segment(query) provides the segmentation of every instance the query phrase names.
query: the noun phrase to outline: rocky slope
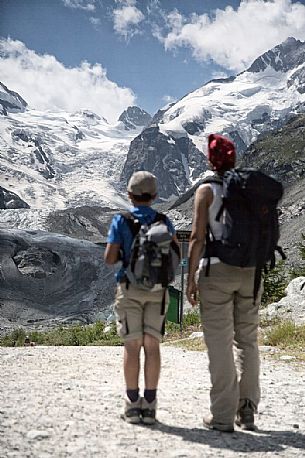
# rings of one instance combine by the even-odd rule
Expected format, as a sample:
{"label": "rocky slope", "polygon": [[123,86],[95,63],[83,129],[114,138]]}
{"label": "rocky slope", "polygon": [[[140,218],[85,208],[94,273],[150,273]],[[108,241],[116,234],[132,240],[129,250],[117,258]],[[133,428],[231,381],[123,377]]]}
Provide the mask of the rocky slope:
{"label": "rocky slope", "polygon": [[107,319],[110,313],[109,306],[113,302],[114,294],[114,280],[113,269],[106,267],[103,261],[103,246],[86,241],[73,239],[66,236],[35,231],[10,231],[0,230],[0,263],[1,267],[0,284],[0,334],[4,334],[20,326],[33,329],[45,329],[63,324],[79,323],[83,324],[93,322],[99,319]]}
{"label": "rocky slope", "polygon": [[281,205],[281,242],[288,256],[288,262],[292,264],[299,262],[298,245],[301,240],[301,233],[304,232],[305,224],[305,115],[294,116],[281,128],[275,131],[264,134],[255,142],[250,146],[240,162],[240,165],[248,167],[258,167],[263,171],[274,176],[284,184],[285,190]]}
{"label": "rocky slope", "polygon": [[11,191],[8,190],[0,186],[0,209],[8,209],[12,208],[16,209],[23,208],[29,208],[29,205],[25,202],[17,195]]}

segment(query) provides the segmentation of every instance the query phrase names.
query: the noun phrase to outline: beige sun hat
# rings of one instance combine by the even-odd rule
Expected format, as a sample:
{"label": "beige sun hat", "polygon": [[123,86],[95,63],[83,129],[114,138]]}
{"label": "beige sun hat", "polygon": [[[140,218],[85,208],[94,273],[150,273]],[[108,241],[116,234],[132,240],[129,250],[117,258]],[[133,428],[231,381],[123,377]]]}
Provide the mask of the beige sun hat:
{"label": "beige sun hat", "polygon": [[131,177],[128,183],[127,190],[134,195],[139,196],[145,194],[149,194],[153,196],[157,194],[157,180],[154,175],[147,171],[136,171]]}

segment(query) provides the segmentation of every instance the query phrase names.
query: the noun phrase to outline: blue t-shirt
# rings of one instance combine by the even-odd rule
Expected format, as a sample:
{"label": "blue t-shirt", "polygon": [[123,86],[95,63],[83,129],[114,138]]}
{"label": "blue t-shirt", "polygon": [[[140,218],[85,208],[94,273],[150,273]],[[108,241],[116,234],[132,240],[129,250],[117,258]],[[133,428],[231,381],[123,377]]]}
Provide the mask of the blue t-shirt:
{"label": "blue t-shirt", "polygon": [[[107,243],[114,244],[120,244],[124,256],[124,260],[127,264],[130,256],[133,239],[131,231],[125,218],[120,214],[114,216],[109,229]],[[148,206],[143,205],[131,208],[130,211],[139,221],[142,224],[150,224],[154,221],[157,212],[152,208]],[[172,235],[176,233],[173,225],[171,221],[166,217],[166,223],[169,230]],[[125,268],[122,266],[116,274],[117,282],[124,276],[125,272]]]}

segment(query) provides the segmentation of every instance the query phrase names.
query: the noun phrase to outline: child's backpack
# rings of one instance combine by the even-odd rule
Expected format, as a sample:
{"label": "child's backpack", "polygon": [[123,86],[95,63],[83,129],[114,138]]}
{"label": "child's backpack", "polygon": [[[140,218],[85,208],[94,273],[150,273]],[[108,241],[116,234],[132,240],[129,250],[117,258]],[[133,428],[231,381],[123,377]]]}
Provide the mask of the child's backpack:
{"label": "child's backpack", "polygon": [[279,225],[277,205],[283,194],[283,187],[281,183],[260,171],[253,169],[232,169],[225,172],[222,178],[217,175],[213,177],[207,177],[206,182],[215,182],[223,185],[222,204],[215,219],[223,223],[223,233],[220,241],[214,239],[210,229],[207,233],[205,258],[208,257],[207,276],[209,267],[209,260],[211,256],[216,256],[223,262],[232,266],[247,267],[256,267],[254,291],[254,298],[256,298],[259,289],[262,269],[273,268],[275,264],[275,251],[279,252],[284,260],[286,256],[278,245],[279,235]]}
{"label": "child's backpack", "polygon": [[134,237],[131,249],[131,254],[128,264],[124,266],[126,270],[127,281],[145,290],[156,290],[165,288],[174,280],[176,271],[180,261],[180,250],[178,244],[174,241],[166,223],[166,216],[157,212],[155,219],[150,225],[142,224],[136,219],[132,213],[127,212],[122,214],[126,220]]}

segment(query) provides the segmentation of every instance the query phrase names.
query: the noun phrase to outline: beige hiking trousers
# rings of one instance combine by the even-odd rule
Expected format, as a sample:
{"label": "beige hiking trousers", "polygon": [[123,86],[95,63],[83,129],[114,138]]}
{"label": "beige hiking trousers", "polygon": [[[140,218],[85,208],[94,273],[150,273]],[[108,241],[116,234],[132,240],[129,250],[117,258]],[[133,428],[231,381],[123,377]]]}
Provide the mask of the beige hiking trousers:
{"label": "beige hiking trousers", "polygon": [[250,399],[257,408],[260,398],[259,375],[259,357],[257,337],[258,321],[258,309],[261,295],[260,291],[254,305],[253,294],[255,269],[235,267],[220,262],[215,264],[211,264],[209,276],[205,276],[205,267],[200,268],[199,277],[200,309],[205,342],[208,350],[210,375],[212,387],[210,391],[211,411],[214,421],[232,425],[241,400]]}

